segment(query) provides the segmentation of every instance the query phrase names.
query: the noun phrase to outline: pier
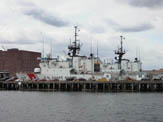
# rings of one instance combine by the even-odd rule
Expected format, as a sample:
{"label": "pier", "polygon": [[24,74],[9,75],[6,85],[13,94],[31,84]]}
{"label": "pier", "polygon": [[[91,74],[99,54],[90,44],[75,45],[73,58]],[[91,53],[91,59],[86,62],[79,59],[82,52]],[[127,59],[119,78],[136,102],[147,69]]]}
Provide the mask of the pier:
{"label": "pier", "polygon": [[36,81],[34,82],[30,81],[28,82],[0,82],[0,90],[10,90],[29,91],[81,91],[100,92],[163,92],[163,81],[131,81],[117,81],[107,82],[85,81],[64,81],[60,82],[48,81],[50,82],[44,81],[40,82]]}

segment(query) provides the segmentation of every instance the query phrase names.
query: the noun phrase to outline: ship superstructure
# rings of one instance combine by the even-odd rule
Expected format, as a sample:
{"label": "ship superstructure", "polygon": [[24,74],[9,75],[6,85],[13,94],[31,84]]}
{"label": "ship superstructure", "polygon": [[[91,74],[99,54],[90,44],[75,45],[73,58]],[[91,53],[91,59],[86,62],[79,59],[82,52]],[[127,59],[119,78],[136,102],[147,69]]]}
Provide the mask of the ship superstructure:
{"label": "ship superstructure", "polygon": [[122,36],[120,36],[120,48],[118,48],[118,49],[114,51],[115,55],[117,55],[117,57],[115,57],[115,60],[117,61],[109,63],[104,63],[103,71],[106,72],[116,72],[114,73],[123,72],[121,71],[129,73],[137,72],[141,72],[142,70],[142,64],[141,60],[136,57],[134,61],[130,61],[129,59],[123,59],[123,55],[127,54],[126,53],[126,52],[123,47],[123,39],[126,39]]}
{"label": "ship superstructure", "polygon": [[43,58],[40,63],[40,67],[39,68],[35,68],[34,73],[33,75],[29,75],[25,73],[17,73],[17,75],[21,81],[32,80],[50,80],[55,81],[55,80],[59,81],[63,81],[67,80],[67,81],[71,80],[78,81],[82,80],[83,81],[87,81],[91,80],[96,81],[106,81],[113,80],[113,76],[118,78],[123,76],[128,77],[133,75],[134,73],[134,77],[131,77],[137,80],[141,78],[142,78],[142,74],[138,79],[136,74],[140,73],[141,69],[142,69],[142,65],[141,61],[136,58],[135,61],[132,62],[127,59],[122,58],[125,53],[126,53],[124,49],[123,48],[123,41],[124,37],[122,35],[121,38],[121,47],[116,50],[115,53],[118,57],[114,63],[106,63],[102,62],[100,58],[97,56],[96,58],[91,52],[90,56],[81,56],[80,53],[81,44],[79,40],[77,39],[78,33],[78,28],[76,25],[75,28],[74,41],[68,45],[68,49],[69,51],[67,56],[65,60],[62,60],[58,58],[53,59],[51,58],[46,58],[48,59]]}

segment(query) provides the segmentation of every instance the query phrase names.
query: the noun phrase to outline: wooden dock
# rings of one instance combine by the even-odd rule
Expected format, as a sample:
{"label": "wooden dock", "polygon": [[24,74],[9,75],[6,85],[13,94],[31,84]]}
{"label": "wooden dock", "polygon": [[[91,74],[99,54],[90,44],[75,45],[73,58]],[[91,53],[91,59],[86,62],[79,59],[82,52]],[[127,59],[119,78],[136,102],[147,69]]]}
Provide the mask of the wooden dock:
{"label": "wooden dock", "polygon": [[40,82],[36,81],[34,82],[31,81],[27,82],[0,82],[0,90],[10,90],[29,91],[83,91],[102,92],[163,92],[163,81],[125,81],[105,82],[87,81],[64,81],[60,82],[52,81],[46,82],[48,81]]}

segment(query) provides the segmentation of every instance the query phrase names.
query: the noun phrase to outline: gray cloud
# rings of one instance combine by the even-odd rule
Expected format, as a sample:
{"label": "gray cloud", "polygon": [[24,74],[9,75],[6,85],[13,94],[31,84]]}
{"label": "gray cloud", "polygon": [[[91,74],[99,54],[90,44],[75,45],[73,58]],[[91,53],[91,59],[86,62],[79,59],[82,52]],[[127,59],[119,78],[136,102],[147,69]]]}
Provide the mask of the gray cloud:
{"label": "gray cloud", "polygon": [[94,33],[98,33],[99,34],[107,32],[106,31],[104,27],[100,26],[94,26],[90,28],[90,31]]}
{"label": "gray cloud", "polygon": [[6,45],[14,44],[23,45],[34,44],[39,43],[39,41],[26,39],[22,39],[12,40],[4,40],[3,38],[3,42],[1,38],[1,40],[1,44],[8,44]]}
{"label": "gray cloud", "polygon": [[135,26],[129,27],[119,27],[118,30],[122,32],[140,32],[149,30],[155,27],[152,26],[154,25],[152,25],[148,23],[149,24],[143,24]]}
{"label": "gray cloud", "polygon": [[32,9],[24,12],[24,14],[32,17],[40,21],[49,25],[50,25],[57,27],[61,27],[66,26],[70,23],[64,21],[60,18],[54,15],[52,15],[49,13],[41,9],[35,8]]}
{"label": "gray cloud", "polygon": [[148,23],[144,23],[132,26],[123,26],[110,19],[107,19],[106,22],[109,26],[113,26],[111,27],[117,31],[124,32],[140,32],[147,31],[154,28],[154,26],[152,24]]}
{"label": "gray cloud", "polygon": [[21,0],[17,0],[18,4],[28,7],[36,7],[34,3],[29,2]]}
{"label": "gray cloud", "polygon": [[158,8],[163,7],[163,0],[128,0],[128,3],[133,6],[140,7],[154,8]]}

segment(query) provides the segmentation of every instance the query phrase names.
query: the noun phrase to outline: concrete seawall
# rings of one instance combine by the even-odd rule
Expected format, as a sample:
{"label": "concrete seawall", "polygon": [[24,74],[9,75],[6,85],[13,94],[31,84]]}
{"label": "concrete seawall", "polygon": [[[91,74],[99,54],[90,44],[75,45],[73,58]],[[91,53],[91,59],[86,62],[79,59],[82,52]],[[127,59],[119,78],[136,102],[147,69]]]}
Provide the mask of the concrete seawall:
{"label": "concrete seawall", "polygon": [[86,81],[64,81],[60,82],[52,81],[46,82],[48,81],[40,82],[36,81],[34,82],[30,81],[28,82],[21,82],[21,84],[17,82],[0,82],[0,90],[10,90],[29,91],[81,91],[104,92],[163,92],[163,81],[126,81],[104,82]]}

